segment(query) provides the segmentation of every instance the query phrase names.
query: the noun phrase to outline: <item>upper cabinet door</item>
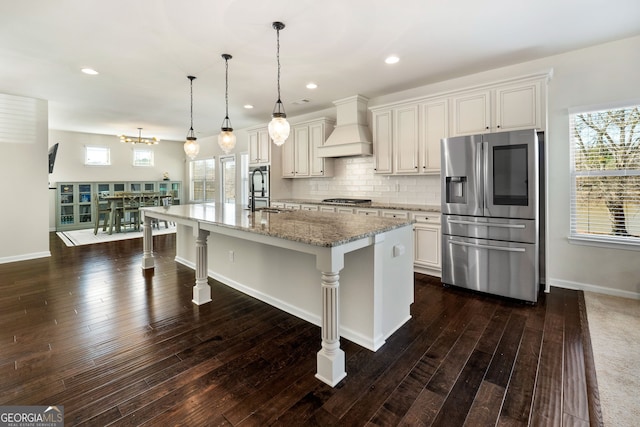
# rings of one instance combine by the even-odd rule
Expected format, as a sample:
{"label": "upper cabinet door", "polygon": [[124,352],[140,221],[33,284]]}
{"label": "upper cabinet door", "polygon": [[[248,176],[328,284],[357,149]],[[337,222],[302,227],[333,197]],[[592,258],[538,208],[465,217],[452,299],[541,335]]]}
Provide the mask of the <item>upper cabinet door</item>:
{"label": "upper cabinet door", "polygon": [[448,100],[447,98],[426,103],[421,106],[421,134],[422,142],[420,146],[420,165],[421,173],[430,174],[436,174],[440,172],[440,140],[449,136],[449,115]]}
{"label": "upper cabinet door", "polygon": [[419,143],[418,128],[418,104],[398,108],[394,110],[394,124],[393,128],[394,136],[394,145],[396,150],[395,157],[395,173],[402,174],[415,174],[419,172],[418,161],[418,147]]}
{"label": "upper cabinet door", "polygon": [[455,136],[472,135],[490,132],[491,122],[490,114],[491,110],[491,90],[482,91],[464,94],[452,97],[452,109],[451,136]]}
{"label": "upper cabinet door", "polygon": [[392,173],[392,143],[393,139],[392,130],[392,110],[386,110],[384,111],[378,111],[373,113],[373,128],[374,160],[374,173]]}
{"label": "upper cabinet door", "polygon": [[309,176],[309,126],[301,126],[299,127],[294,127],[294,145],[295,143],[294,152],[294,165],[295,175],[301,177]]}
{"label": "upper cabinet door", "polygon": [[516,85],[500,87],[495,90],[496,106],[495,104],[496,131],[507,131],[523,129],[542,129],[541,89],[541,84],[539,80],[525,84],[521,83]]}
{"label": "upper cabinet door", "polygon": [[268,134],[268,130],[266,128],[248,131],[248,140],[249,164],[251,165],[270,164],[270,138]]}
{"label": "upper cabinet door", "polygon": [[327,176],[325,168],[325,158],[318,157],[318,148],[324,145],[325,140],[326,130],[325,123],[317,123],[309,126],[309,135],[310,143],[309,141],[310,157],[310,176]]}

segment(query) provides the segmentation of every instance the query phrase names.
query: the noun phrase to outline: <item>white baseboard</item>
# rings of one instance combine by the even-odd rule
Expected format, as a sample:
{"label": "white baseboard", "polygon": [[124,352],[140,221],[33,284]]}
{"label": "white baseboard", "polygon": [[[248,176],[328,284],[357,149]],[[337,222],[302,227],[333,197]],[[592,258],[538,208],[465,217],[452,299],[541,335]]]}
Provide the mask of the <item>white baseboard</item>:
{"label": "white baseboard", "polygon": [[414,264],[414,272],[415,272],[432,276],[441,278],[441,270],[439,269],[432,268]]}
{"label": "white baseboard", "polygon": [[640,299],[640,292],[635,292],[605,287],[577,282],[549,278],[549,285],[552,287],[556,287],[597,293],[633,299]]}
{"label": "white baseboard", "polygon": [[39,252],[14,256],[0,258],[0,264],[15,262],[34,259],[48,257],[52,256],[51,255],[50,251],[42,251],[44,252]]}

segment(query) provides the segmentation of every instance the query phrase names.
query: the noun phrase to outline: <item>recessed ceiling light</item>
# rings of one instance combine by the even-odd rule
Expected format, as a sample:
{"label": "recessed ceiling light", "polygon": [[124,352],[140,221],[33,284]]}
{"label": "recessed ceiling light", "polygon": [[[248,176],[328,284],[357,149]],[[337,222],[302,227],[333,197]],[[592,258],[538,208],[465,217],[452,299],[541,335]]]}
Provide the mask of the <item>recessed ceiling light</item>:
{"label": "recessed ceiling light", "polygon": [[390,56],[385,59],[385,63],[390,64],[394,64],[398,62],[399,62],[399,58],[396,56]]}
{"label": "recessed ceiling light", "polygon": [[311,89],[316,89],[318,87],[316,83],[311,82],[306,85],[306,88]]}
{"label": "recessed ceiling light", "polygon": [[91,75],[95,75],[100,74],[97,71],[91,68],[82,68],[81,71],[86,74]]}
{"label": "recessed ceiling light", "polygon": [[250,104],[245,104],[244,107],[246,109],[250,109],[254,108],[254,106]]}

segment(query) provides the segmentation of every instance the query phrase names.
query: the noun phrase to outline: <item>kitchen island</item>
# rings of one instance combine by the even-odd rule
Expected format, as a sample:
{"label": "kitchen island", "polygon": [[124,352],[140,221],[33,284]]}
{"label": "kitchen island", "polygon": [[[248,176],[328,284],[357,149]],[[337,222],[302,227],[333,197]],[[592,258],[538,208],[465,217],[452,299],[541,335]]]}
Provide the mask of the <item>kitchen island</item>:
{"label": "kitchen island", "polygon": [[198,305],[211,302],[211,289],[208,283],[209,276],[225,284],[321,327],[322,344],[317,356],[317,378],[334,387],[345,375],[345,354],[340,348],[340,335],[375,352],[386,339],[410,318],[410,306],[413,301],[413,244],[412,221],[405,220],[336,215],[319,212],[262,210],[252,213],[237,205],[194,204],[144,208],[144,235],[142,269],[154,268],[151,227],[152,217],[177,223],[176,260],[195,269],[195,284],[193,290],[193,303]]}

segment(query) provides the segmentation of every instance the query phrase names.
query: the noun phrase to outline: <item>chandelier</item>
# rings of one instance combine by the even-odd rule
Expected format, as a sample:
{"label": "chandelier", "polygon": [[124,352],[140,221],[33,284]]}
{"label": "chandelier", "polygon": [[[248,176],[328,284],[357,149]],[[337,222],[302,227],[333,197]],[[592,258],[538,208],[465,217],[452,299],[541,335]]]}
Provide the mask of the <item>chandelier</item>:
{"label": "chandelier", "polygon": [[273,22],[272,25],[277,33],[277,86],[278,98],[275,104],[272,114],[272,119],[268,126],[268,131],[271,138],[275,144],[279,146],[283,144],[288,137],[290,132],[290,126],[286,118],[286,114],[280,96],[280,51],[279,32],[286,27],[282,22]]}
{"label": "chandelier", "polygon": [[228,60],[233,58],[228,54],[222,54],[222,57],[225,61],[225,110],[226,114],[221,127],[221,132],[218,136],[218,143],[221,149],[227,154],[235,147],[236,141],[236,137],[233,133],[233,129],[229,118],[228,109]]}
{"label": "chandelier", "polygon": [[139,132],[138,136],[134,137],[123,135],[119,135],[120,141],[122,142],[136,144],[140,144],[155,145],[159,143],[160,139],[155,137],[142,137],[141,132],[142,128],[138,128]]}
{"label": "chandelier", "polygon": [[200,149],[199,145],[197,141],[193,127],[193,80],[197,77],[193,76],[186,76],[190,81],[190,101],[191,99],[190,108],[190,113],[191,125],[189,130],[187,134],[186,140],[184,144],[184,150],[187,156],[193,160],[198,154]]}

